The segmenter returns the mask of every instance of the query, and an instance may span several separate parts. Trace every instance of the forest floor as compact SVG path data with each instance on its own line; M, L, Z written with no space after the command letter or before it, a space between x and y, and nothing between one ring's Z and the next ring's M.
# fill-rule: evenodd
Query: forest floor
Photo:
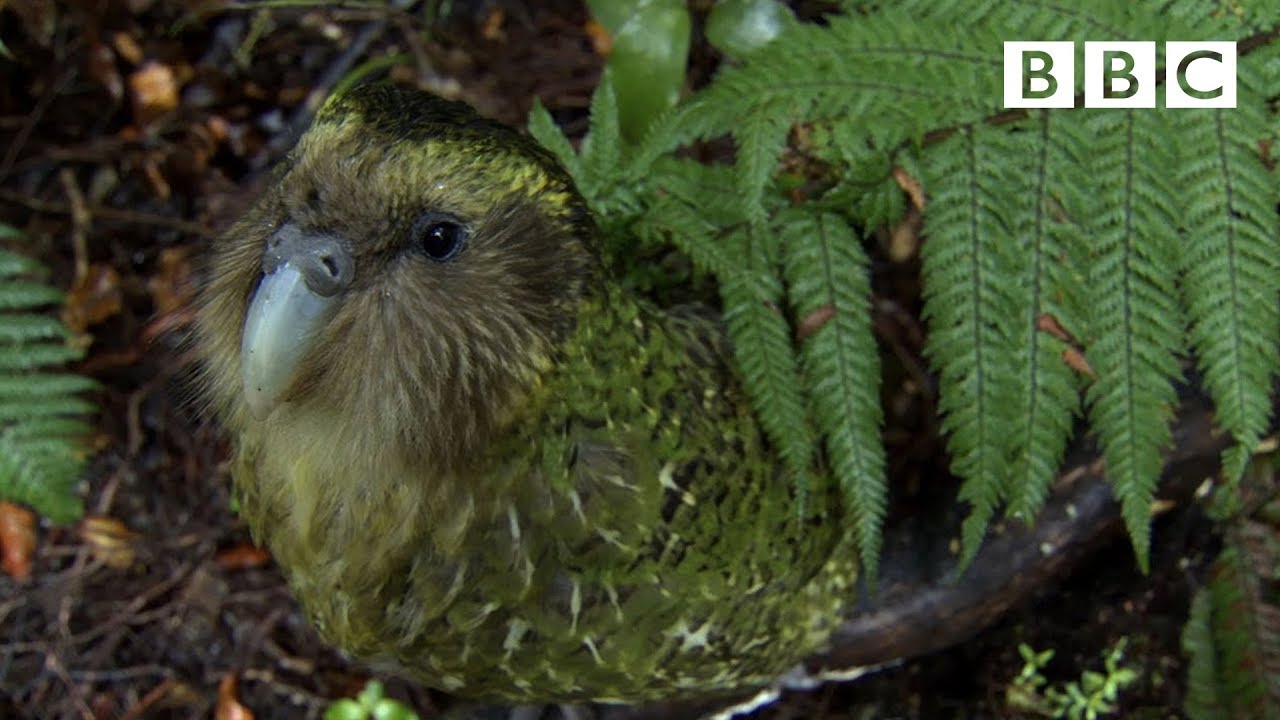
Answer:
M436 20L355 3L334 9L170 0L13 1L0 4L0 37L12 57L0 60L0 220L22 230L27 239L16 246L50 265L52 283L71 290L63 314L93 341L77 370L101 382L95 456L85 483L86 520L67 527L40 526L29 579L0 578L0 718L317 718L334 699L358 693L370 674L325 646L305 622L267 554L255 548L231 504L227 466L229 440L202 413L193 382L192 303L207 245L245 203L306 118L307 98L373 57L405 55L392 74L473 104L483 113L520 126L538 97L572 138L580 138L603 59L580 3L456 2L450 15ZM908 661L856 682L787 694L758 718L1033 718L1006 699L1024 665L1019 644L1057 653L1044 672L1056 684L1101 668L1103 654L1121 637L1129 638L1126 662L1141 678L1121 696L1124 717L1180 717L1186 663L1178 644L1196 574L1215 547L1201 513L1193 506L1171 512L1158 523L1151 575L1142 576L1122 535L1010 612L987 631L948 650ZM894 447L912 449L894 460L894 483L954 493L934 424L891 412L886 433ZM443 694L389 678L389 691L429 719L451 704ZM877 278L877 297L907 308L919 306L909 269ZM692 57L692 82L710 78L718 58L699 44Z

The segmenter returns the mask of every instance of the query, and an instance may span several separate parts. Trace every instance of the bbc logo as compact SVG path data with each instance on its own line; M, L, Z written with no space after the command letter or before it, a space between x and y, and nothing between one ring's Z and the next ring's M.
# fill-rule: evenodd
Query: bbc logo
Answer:
M1154 108L1156 104L1156 43L1143 41L1119 42L1088 41L1084 45L1084 108ZM1170 41L1165 44L1165 108L1235 108L1237 48L1234 42L1190 42ZM1004 108L1069 108L1075 106L1075 47L1073 42L1038 42L1010 41L1004 43Z

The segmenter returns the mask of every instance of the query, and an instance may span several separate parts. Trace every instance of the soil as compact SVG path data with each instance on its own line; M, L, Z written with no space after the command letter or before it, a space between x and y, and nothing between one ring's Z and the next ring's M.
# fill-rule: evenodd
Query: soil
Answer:
M0 574L0 718L319 717L332 700L357 693L371 675L325 646L305 623L269 557L255 548L232 506L227 469L228 439L203 413L192 379L191 302L205 247L265 179L265 172L306 122L308 97L371 58L400 52L410 59L392 73L472 104L488 115L519 125L537 97L573 138L585 130L587 104L603 64L582 6L569 2L426 3L450 10L434 20L419 6L403 13L355 2L325 9L175 0L12 1L0 6L0 36L13 58L0 60L0 219L26 233L20 248L49 264L54 285L74 288L67 305L81 314L92 345L77 369L99 381L96 454L83 487L88 521L66 526L41 525L28 581ZM1151 575L1139 574L1124 536L1116 536L1070 574L1045 583L987 631L945 650L889 667L859 681L790 694L757 713L761 718L1028 718L1006 702L1006 692L1023 667L1018 644L1057 653L1045 672L1053 683L1076 679L1084 669L1101 669L1103 652L1121 637L1128 637L1127 661L1142 678L1121 696L1124 717L1179 717L1186 665L1178 639L1197 576L1213 549L1213 529L1194 504L1177 507L1157 524ZM897 507L907 509L918 495L955 493L933 422L918 402L896 403L886 401ZM882 259L876 285L880 306L916 307L915 268ZM454 704L444 694L388 678L389 692L429 719ZM693 55L692 83L706 82L719 59L700 44ZM810 2L801 12L815 14L824 6Z

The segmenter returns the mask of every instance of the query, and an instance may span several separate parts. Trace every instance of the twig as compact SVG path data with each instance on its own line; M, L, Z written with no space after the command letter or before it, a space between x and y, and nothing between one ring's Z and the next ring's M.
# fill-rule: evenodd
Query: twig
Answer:
M164 580L157 583L132 599L121 610L112 613L110 619L96 626L78 634L67 634L61 639L65 646L81 645L101 637L111 630L119 626L144 624L171 611L169 604L144 612L139 611L153 600L170 591L188 577L195 566L187 564ZM46 639L37 641L0 643L0 651L18 653L18 652L47 651L50 645Z
M104 206L88 206L87 210L92 217L102 220L137 225L159 227L201 237L210 237L214 235L214 231L200 224L154 214ZM72 215L73 209L67 205L39 200L5 189L0 189L0 201L19 205L35 212L59 215Z
M72 225L71 240L73 250L75 279L76 285L81 283L88 277L89 267L87 237L92 221L92 215L83 194L80 189L73 170L67 166L60 169L59 178L68 200Z
M72 680L59 658L52 652L46 652L45 667L63 682L67 689L71 700L75 705L80 715L86 720L96 720L84 697L85 694L82 687Z
M253 668L249 668L240 673L243 680L262 683L274 694L282 696L293 705L310 709L318 709L327 706L331 700L293 684L280 680L273 671Z
M121 716L119 720L134 720L140 717L153 705L174 689L177 683L171 676L160 683L146 694L140 700Z
M68 670L66 675L74 680L84 682L115 681L158 675L164 677L168 677L172 671L168 668L152 664L132 667L103 670L84 670L80 671Z

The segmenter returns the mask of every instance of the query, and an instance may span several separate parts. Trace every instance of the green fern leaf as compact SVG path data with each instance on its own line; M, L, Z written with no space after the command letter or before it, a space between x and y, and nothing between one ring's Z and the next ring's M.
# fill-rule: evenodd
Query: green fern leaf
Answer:
M582 186L585 180L580 157L539 99L535 99L527 124L528 131L532 137L553 154L579 184L579 190L585 195L592 195L588 188Z
M1168 435L1179 356L1191 343L1224 427L1238 441L1226 464L1236 468L1267 425L1269 385L1278 368L1277 269L1274 179L1258 163L1257 142L1280 139L1263 114L1269 91L1260 80L1280 73L1280 43L1272 41L1241 56L1240 108L1234 111L1050 110L995 125L983 122L1000 109L1003 40L1018 36L1057 41L1091 37L1170 39L1241 37L1280 24L1280 7L1227 8L1215 0L1144 0L1140 2L1008 0L956 3L906 0L813 24L797 23L739 65L724 69L709 87L657 119L636 146L622 145L609 81L594 96L591 132L571 169L622 258L633 241L673 244L718 281L740 365L757 412L792 470L803 476L816 446L811 417L834 464L836 434L856 432L834 423L816 389L814 366L842 369L844 350L814 351L816 336L796 352L779 311L784 268L791 308L802 314L823 296L823 285L804 286L797 274L818 249L779 218L794 216L775 179L792 126L804 125L814 144L796 149L822 171L803 214L811 227L825 210L871 225L895 222L904 208L895 167L923 180L929 194L922 256L929 359L939 377L940 404L954 469L972 509L963 531L965 562L972 558L990 520L1004 503L1013 516L1030 519L1041 507L1080 408L1080 372L1097 374L1086 395L1089 421L1100 442L1141 565L1146 566L1149 508ZM732 137L737 157L727 168L677 158L675 152L693 140ZM572 150L545 114L532 120L531 130L564 159ZM859 519L880 517L874 485L849 486ZM876 522L858 520L861 550L875 546ZM1084 348L1088 367L1066 356Z
M1280 367L1280 254L1280 221L1276 213L1276 183L1257 155L1258 143L1269 131L1269 120L1260 103L1242 101L1236 108L1181 111L1176 116L1180 145L1191 150L1182 156L1179 189L1184 202L1183 219L1186 235L1183 246L1184 300L1191 323L1190 337L1198 357L1205 387L1214 401L1218 424L1233 435L1237 445L1226 454L1225 473L1230 480L1238 478L1259 439L1267 430L1272 405L1270 401L1271 379ZM1245 96L1261 84L1246 64L1238 72L1238 86Z
M799 513L804 513L816 443L801 390L799 361L792 342L790 327L779 310L783 292L775 272L756 242L748 243L745 234L737 234L735 242L749 246L750 264L746 270L721 280L721 293L725 308L724 316L738 365L743 374L753 406L771 441L775 443L787 468L798 481Z
M0 285L0 311L28 308L34 306L47 305L59 302L62 298L62 294L53 288L37 283L27 281L15 280Z
M10 403L0 404L0 424L24 422L38 419L43 417L76 416L86 415L96 411L96 406L92 403L79 397L50 397L39 403Z
M56 318L40 315L16 315L5 318L0 324L0 343L12 343L16 344L29 343L44 340L64 339L67 335L67 330Z
M82 355L66 343L68 331L54 318L33 312L40 307L59 301L62 295L27 277L42 272L41 265L16 253L0 250L0 498L28 504L55 522L70 522L83 512L74 491L88 454L80 440L91 428L80 418L94 407L77 395L96 386L91 380L74 375L48 372L48 368L59 366Z
M715 134L714 122L718 113L705 111L706 101L700 96L695 96L658 116L648 127L643 137L633 148L625 174L629 177L643 177L654 162L679 147L697 139L708 137Z
M979 24L964 33L955 33L952 22L921 22L918 16L894 8L868 15L831 17L825 26L797 23L783 31L775 40L751 55L743 65L724 70L681 117L686 130L664 132L663 137L675 144L706 137L733 135L741 147L748 146L743 187L752 187L762 182L759 174L774 166L763 154L781 126L793 121L841 118L844 123L874 118L867 126L886 130L879 138L886 147L918 137L942 116L950 123L975 121L999 109L1002 65L1002 40L998 30ZM892 78L884 74L892 66Z
M1020 242L1011 259L1019 281L1012 287L1021 315L1013 335L1014 410L1006 450L1011 457L1008 514L1031 521L1042 508L1072 434L1073 421L1080 408L1079 380L1063 355L1073 350L1066 340L1047 330L1047 324L1078 337L1087 329L1082 311L1087 249L1079 224L1072 217L1087 211L1087 180L1080 171L1087 159L1080 155L1090 146L1078 115L1041 111L1035 114L1024 135L1029 145L1027 153L1006 159L1005 167L1026 180L1027 190L1006 199L1015 215Z
M779 158L785 146L791 122L790 108L779 102L756 104L733 133L737 144L737 185L741 194L740 202L749 222L757 225L765 223L766 213L763 199L766 186L773 177Z
M659 199L637 223L635 229L638 236L651 243L659 243L669 241L687 255L698 269L711 273L720 278L727 278L742 270L739 263L712 237L718 229L693 207L673 196L667 196Z
M734 172L732 167L723 165L707 165L691 160L676 158L664 158L654 163L649 173L648 185L656 196L655 202L660 202L668 197L677 199L694 211L712 227L722 230L743 225L746 221L740 194L734 186Z
M884 450L881 440L880 373L879 356L872 331L868 261L853 230L839 216L829 213L814 214L794 211L780 215L789 301L801 323L818 313L830 312L832 316L803 341L801 350L805 382L831 467L852 504L854 525L865 577L872 586L878 571L881 531L887 503Z
M1166 112L1157 109L1115 110L1094 113L1090 120L1095 140L1093 174L1098 180L1094 190L1099 201L1086 219L1094 247L1089 283L1092 290L1095 339L1086 351L1091 367L1099 376L1088 392L1090 422L1100 438L1110 482L1122 506L1122 512L1140 567L1148 568L1150 508L1162 464L1161 452L1170 442L1169 422L1177 400L1173 382L1180 370L1174 354L1183 340L1176 299L1175 272L1180 245L1174 201L1178 196L1168 184L1180 171L1169 148Z
M1066 3L1049 0L1007 0L992 2L937 3L926 0L904 0L896 7L927 21L1015 29L1019 29L1018 33L1005 36L1051 41L1056 40L1073 41L1082 37L1147 37L1141 33L1132 35L1133 27L1151 24L1152 11L1145 11L1135 3L1120 4L1103 0L1082 0Z
M581 170L574 176L591 187L600 187L603 179L615 176L617 168L621 167L623 141L620 126L617 96L610 73L605 71L592 97L590 109L590 129L582 141L581 152Z
M41 367L64 364L77 359L83 354L78 351L65 345L46 344L21 346L7 346L0 344L0 372L18 370L34 370Z
M939 406L952 457L952 471L963 479L961 497L973 506L962 530L962 566L969 562L980 545L989 521L1008 493L1008 459L1004 450L1013 428L1009 398L1015 397L1017 383L1011 359L1011 327L1022 318L1011 290L1017 282L1009 254L1013 252L1015 223L1002 199L1009 194L1001 168L1004 160L1027 151L1025 138L1011 133L980 131L966 125L927 158L924 182L932 197L926 218L927 239L922 248L925 301L923 313L931 332L924 352L940 371Z
M861 227L875 228L896 223L905 213L905 199L903 190L894 176L894 165L905 166L909 174L918 177L911 167L914 158L905 153L897 157L890 156L883 150L879 140L868 140L868 130L850 123L837 120L813 124L812 133L815 150L822 159L840 168L841 172L834 187L821 197L820 202L826 206L848 214Z
M1193 720L1252 718L1280 720L1280 602L1273 590L1280 578L1280 500L1275 499L1276 475L1271 459L1257 459L1238 483L1220 489L1213 510L1229 510L1224 520L1224 546L1212 566L1207 585L1196 593L1183 635L1184 650L1190 657L1186 711ZM1244 497L1262 498L1261 506L1242 512Z
M1228 720L1225 699L1219 695L1219 671L1216 650L1213 643L1212 620L1213 605L1209 593L1202 590L1193 597L1187 622L1184 627L1181 640L1183 653L1189 657L1187 689L1184 710L1192 720Z

